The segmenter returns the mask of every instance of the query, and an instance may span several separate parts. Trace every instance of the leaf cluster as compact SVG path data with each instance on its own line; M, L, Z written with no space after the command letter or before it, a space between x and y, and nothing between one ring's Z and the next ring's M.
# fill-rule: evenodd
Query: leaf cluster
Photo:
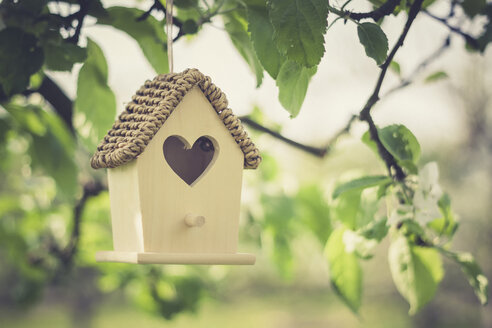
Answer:
M364 272L362 263L374 257L382 241L389 239L388 262L393 281L397 289L410 306L409 313L415 314L433 299L444 276L443 257L450 259L460 267L481 304L488 304L488 280L471 254L451 251L452 240L460 224L452 209L450 197L443 192L438 182L438 169L435 163L420 164L421 148L414 134L403 125L391 125L377 129L381 141L405 170L406 178L402 182L385 175L363 176L337 184L329 198L319 184L304 185L292 193L286 193L283 189L273 187L279 178L278 165L272 157L265 155L265 166L260 167L260 172L268 174L260 177L259 186L268 191L261 195L261 212L250 212L246 232L250 237L255 236L256 243L268 252L281 277L289 281L294 279L299 257L295 251L299 236L306 232L315 237L324 253L330 272L330 280L333 290L352 311L357 314L362 304ZM361 140L378 155L378 150L365 134Z

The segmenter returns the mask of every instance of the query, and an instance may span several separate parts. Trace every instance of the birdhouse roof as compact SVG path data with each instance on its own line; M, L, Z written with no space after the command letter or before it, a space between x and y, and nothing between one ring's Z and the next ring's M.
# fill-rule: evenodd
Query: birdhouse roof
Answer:
M147 81L137 92L113 125L97 148L96 152L91 159L91 165L94 169L103 168L114 168L129 162L138 157L143 151L187 93L195 86L199 87L214 109L244 154L244 169L256 169L261 161L258 150L247 134L238 118L232 113L225 95L219 88L212 83L210 77L204 75L196 69L188 69L180 73L160 74L151 81Z

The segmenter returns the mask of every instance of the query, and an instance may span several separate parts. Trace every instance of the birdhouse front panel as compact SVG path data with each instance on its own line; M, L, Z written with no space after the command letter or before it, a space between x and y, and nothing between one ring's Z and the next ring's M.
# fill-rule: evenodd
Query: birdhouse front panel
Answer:
M96 254L96 260L136 263L253 264L256 258L251 254L236 253L239 221L242 169L255 169L261 161L259 152L245 131L239 120L228 107L226 96L209 78L194 68L183 72L160 75L144 84L137 92L99 146L91 161L92 168L109 168L108 177L113 229L114 251L103 251Z
M236 253L237 243L242 173L244 158L243 153L206 98L198 87L194 87L183 98L172 114L137 160L140 198L143 222L144 250L148 252L181 252ZM188 226L184 220L187 215L204 218L203 225L195 227ZM168 146L169 140L175 140L176 147ZM189 167L191 172L183 172L183 167ZM207 160L207 153L212 153L211 160Z

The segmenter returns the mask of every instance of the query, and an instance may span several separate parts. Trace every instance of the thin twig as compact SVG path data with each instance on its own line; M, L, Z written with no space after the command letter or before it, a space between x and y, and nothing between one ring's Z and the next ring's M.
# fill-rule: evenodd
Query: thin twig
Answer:
M389 66L399 49L403 44L410 28L416 17L420 11L423 1L424 0L415 0L410 9L406 23L400 36L391 51L386 60L381 66L381 71L375 86L374 90L359 115L359 119L368 123L369 127L369 132L372 140L376 143L380 157L382 158L386 165L391 176L393 176L393 169L396 180L401 181L405 179L406 175L393 156L385 147L379 137L377 128L370 114L370 112L373 107L379 100L379 94Z
M480 45L477 39L469 34L464 32L460 28L453 26L449 24L448 19L439 17L433 14L426 10L423 10L423 13L427 15L429 17L445 25L450 31L463 37L468 44L473 48L476 50L481 50Z
M326 153L325 155L327 155L335 145L338 140L344 135L349 133L351 129L354 122L358 119L358 115L353 114L347 122L345 126L343 127L336 133L331 137L325 145Z
M67 19L71 19L75 18L76 21L77 19L77 25L74 33L71 37L66 40L68 41L77 44L79 40L80 36L81 30L82 29L84 20L88 13L89 7L87 0L80 0L79 3L80 3L80 7L79 11L73 14L68 16Z
M408 76L400 81L400 83L389 89L382 97L385 97L393 93L406 87L412 83L417 75L429 65L436 60L441 57L442 54L449 48L451 40L450 36L448 36L440 47L436 50L429 56L426 58L418 65L415 68Z
M89 199L90 198L98 195L107 188L99 181L86 183L83 187L83 193L80 199L78 200L73 209L73 223L70 234L70 238L64 247L48 232L45 237L47 242L45 247L51 256L57 259L58 265L54 267L50 264L45 251L42 255L34 254L28 255L29 260L32 265L45 268L47 270L51 270L53 280L57 280L61 276L65 275L72 267L75 257L77 253L80 240L82 217L83 211Z
M208 10L212 9L210 7L210 6L206 0L202 0L203 4L204 3Z
M343 10L339 10L330 6L329 10L343 18L350 19L357 21L364 19L372 19L375 21L379 21L380 19L393 13L396 7L400 4L401 0L388 0L375 10L368 12L363 13L359 13Z
M333 137L329 139L324 147L317 147L304 144L298 142L286 137L279 133L273 130L266 127L247 116L240 117L241 122L247 125L251 128L258 131L265 133L293 147L301 150L317 157L322 158L326 157L334 146L340 137L344 135L349 133L352 126L358 117L357 115L352 115L346 125L336 133Z
M379 21L380 19L393 13L396 7L400 4L401 0L388 0L378 8L370 12L365 13L361 13L347 12L349 17L355 20L367 19L368 18L372 19L375 21Z
M258 123L247 116L242 116L244 117L240 117L241 122L245 124L258 131L263 132L293 147L304 151L310 154L321 158L325 156L326 152L326 148L320 148L307 145L297 142L284 136L279 133L264 126Z
M71 233L69 241L63 252L64 254L64 267L69 268L73 262L74 256L77 253L80 237L82 217L83 211L87 202L89 198L96 196L106 189L104 185L99 181L91 182L85 184L83 188L83 192L82 196L78 201L75 206L73 210L73 224Z

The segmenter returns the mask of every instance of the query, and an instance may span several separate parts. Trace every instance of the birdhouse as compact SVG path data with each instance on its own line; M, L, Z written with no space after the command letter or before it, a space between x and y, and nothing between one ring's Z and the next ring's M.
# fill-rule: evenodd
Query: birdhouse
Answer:
M91 160L91 166L96 169L108 167L108 181L111 211L114 251L101 251L96 254L96 260L104 262L191 264L254 264L256 256L237 252L242 174L243 169L255 169L261 161L258 150L244 130L239 119L229 110L226 95L205 76L196 69L188 69L183 72L160 75L141 87L100 144Z

